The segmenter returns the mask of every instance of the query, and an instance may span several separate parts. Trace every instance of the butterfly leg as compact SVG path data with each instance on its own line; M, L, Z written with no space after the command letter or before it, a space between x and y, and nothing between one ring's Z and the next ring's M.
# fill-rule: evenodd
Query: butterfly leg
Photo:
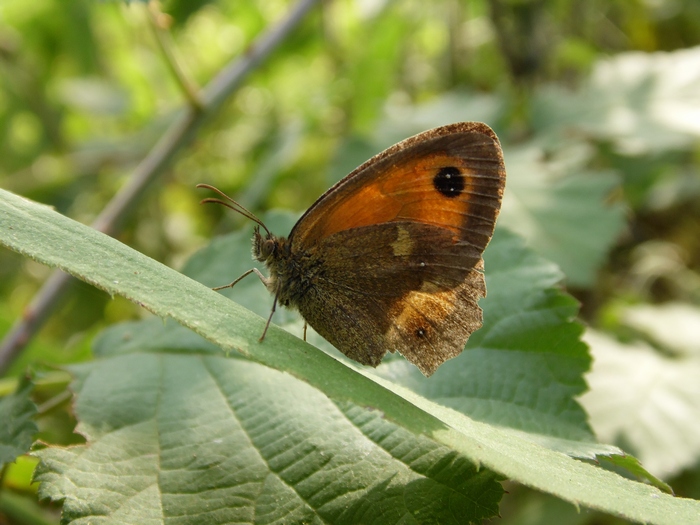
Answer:
M305 319L304 323L303 332L303 339L306 343L307 339L307 327L308 325Z
M267 288L269 283L269 279L262 274L258 269L254 267L252 270L259 278L263 284L264 284Z
M272 318L276 309L277 302L278 298L277 293L274 298L273 305L269 316L263 332L260 338L259 337L259 342L262 342L264 339ZM261 274L258 272L259 276L262 278Z
M256 273L256 274L265 285L267 286L268 279L256 268L252 268L244 273L232 282L226 285L221 286L212 288L212 290L217 291L222 289L231 288L244 278L252 273Z

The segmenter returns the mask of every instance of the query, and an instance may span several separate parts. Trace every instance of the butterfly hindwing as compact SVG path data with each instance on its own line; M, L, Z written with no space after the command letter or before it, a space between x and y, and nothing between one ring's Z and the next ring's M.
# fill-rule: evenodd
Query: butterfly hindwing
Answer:
M303 317L326 339L348 356L364 364L377 366L387 351L398 351L428 376L444 361L459 354L470 334L481 325L481 310L476 303L485 292L483 275L480 271L480 252L468 243L453 243L451 233L436 226L412 222L393 222L369 227L347 230L328 237L309 253L309 259L319 263L304 271L314 283L295 303ZM330 258L323 254L333 253Z

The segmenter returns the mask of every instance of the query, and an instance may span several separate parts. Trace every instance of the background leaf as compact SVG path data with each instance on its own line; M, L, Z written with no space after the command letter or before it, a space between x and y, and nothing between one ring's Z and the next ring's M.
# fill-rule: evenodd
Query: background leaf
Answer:
M36 413L36 407L29 397L34 385L25 377L18 386L17 390L14 394L0 398L0 419L3 423L0 427L0 470L8 463L14 462L16 458L28 452L33 442L34 437L39 430L33 420Z
M696 437L700 432L700 414L696 401L700 393L700 385L697 380L700 373L700 361L698 354L672 357L661 355L648 345L640 342L624 344L596 332L590 332L585 335L595 357L594 365L588 379L592 389L580 398L590 415L592 425L600 439L609 442L622 442L630 451L638 456L649 470L661 477L665 477L697 462L700 455L700 445ZM620 388L620 377L625 377L624 388Z
M543 90L534 98L538 124L548 127L551 134L574 131L592 135L601 140L611 140L619 150L636 155L653 151L682 148L700 135L700 98L696 88L700 80L700 46L672 53L651 53L631 52L598 62L587 85L575 94L556 87Z
M595 172L585 168L585 162L589 160L585 152L562 150L562 158L545 160L545 152L536 144L512 150L506 149L506 160L508 171L508 180L500 222L525 237L533 248L544 257L557 263L566 274L567 282L573 286L583 287L591 286L595 279L597 270L612 245L622 233L624 225L624 207L619 203L610 203L610 197L619 182L612 172Z

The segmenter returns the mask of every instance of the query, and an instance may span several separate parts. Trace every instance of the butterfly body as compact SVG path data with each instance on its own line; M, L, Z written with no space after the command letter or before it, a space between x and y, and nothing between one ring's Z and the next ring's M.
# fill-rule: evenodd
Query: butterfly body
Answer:
M365 365L377 366L387 351L398 351L426 375L432 374L444 361L461 353L470 334L481 326L482 314L477 302L486 292L481 255L493 232L505 182L505 172L500 145L493 131L485 124L465 122L437 128L402 141L363 164L321 196L297 223L287 239L256 229L253 240L253 256L266 265L270 275L263 281L280 305L295 308L316 331L349 357Z

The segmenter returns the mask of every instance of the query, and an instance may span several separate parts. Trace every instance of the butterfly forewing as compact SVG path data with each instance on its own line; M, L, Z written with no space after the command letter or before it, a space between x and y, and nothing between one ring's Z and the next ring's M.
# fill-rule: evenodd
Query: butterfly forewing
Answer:
M290 238L297 246L309 246L341 230L393 221L411 220L439 225L464 237L482 236L480 244L486 245L495 225L505 181L505 173L501 149L495 134L486 125L478 123L459 123L428 131L399 143L369 160L325 193L303 216L292 231Z

